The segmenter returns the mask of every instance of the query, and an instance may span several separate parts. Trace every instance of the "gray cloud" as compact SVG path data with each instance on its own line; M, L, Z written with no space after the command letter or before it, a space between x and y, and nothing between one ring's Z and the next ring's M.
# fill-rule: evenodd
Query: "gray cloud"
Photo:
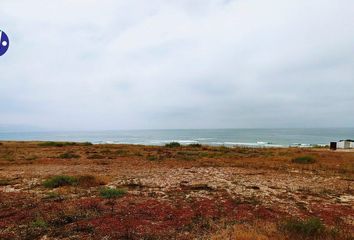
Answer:
M0 10L1 28L10 36L11 45L8 53L0 59L0 124L31 125L51 129L116 129L139 128L209 128L238 127L293 127L354 126L354 2L350 0L269 0L236 0L232 1L212 0L161 0L141 1L53 0L50 5L43 0L20 1L14 0L3 3Z

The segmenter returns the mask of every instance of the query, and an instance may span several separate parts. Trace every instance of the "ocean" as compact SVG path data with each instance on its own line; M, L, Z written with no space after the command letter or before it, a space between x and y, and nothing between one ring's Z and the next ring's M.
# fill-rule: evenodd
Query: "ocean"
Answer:
M161 145L174 141L185 145L195 143L218 146L239 146L262 147L284 147L293 146L306 147L318 145L327 145L332 141L337 141L343 139L354 139L354 128L306 128L304 129L202 129L146 130L97 131L47 132L0 132L0 140L4 141L8 140L25 141L76 141L81 142L88 141L97 144L107 143L124 144Z

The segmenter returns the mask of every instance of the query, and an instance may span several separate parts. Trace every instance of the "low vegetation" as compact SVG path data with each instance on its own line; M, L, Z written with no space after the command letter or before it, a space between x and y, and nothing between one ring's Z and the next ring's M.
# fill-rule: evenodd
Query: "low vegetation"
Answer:
M57 157L63 159L67 159L80 158L80 155L76 154L72 152L66 152L61 154Z
M95 177L97 176L90 175L86 174L88 175L72 176L62 175L54 176L44 181L43 184L46 188L55 188L65 186L77 186L81 187L86 188L104 185L106 184L106 180L105 182L102 178Z
M42 219L37 219L31 223L31 226L35 228L45 228L49 225Z
M62 198L60 194L56 192L50 192L46 193L44 197L43 198L43 199L48 200L61 200Z
M77 143L75 142L57 142L49 141L47 142L42 142L38 144L39 146L48 147L57 147L72 146L77 145Z
M105 159L106 157L104 155L100 154L94 154L90 155L86 158L91 159Z
M11 181L7 179L0 179L0 186L6 186L11 184Z
M194 143L192 144L187 145L190 147L198 148L202 147L202 145L198 143Z
M78 185L81 187L93 187L97 186L104 185L107 183L101 178L99 178L95 176L91 175L81 175L83 176L78 176L77 179Z
M103 198L109 199L113 199L121 197L125 195L126 194L126 190L125 189L109 188L102 188L100 191L100 196Z
M180 143L176 142L171 142L166 144L165 143L165 147L173 148L175 147L179 147L182 145Z
M314 157L310 156L300 156L302 157L297 157L292 159L293 164L294 163L301 164L311 164L316 162L316 159Z
M310 218L305 220L297 219L293 219L295 218L287 220L280 225L280 230L284 231L288 236L304 239L323 239L322 236L325 235L325 227L321 220L318 218Z
M59 176L54 176L48 179L43 182L44 187L49 188L56 188L64 186L72 186L77 184L78 182L77 178L75 177L63 175L57 175Z
M125 189L109 188L102 188L100 191L100 196L103 198L108 199L108 202L107 202L111 207L111 212L114 212L114 208L115 202L116 199L124 196L127 192Z
M158 160L158 157L153 155L149 155L148 157L147 155L147 160L152 161L154 161Z
M185 161L196 160L198 156L199 158L199 154L198 152L190 151L178 151L177 154L176 158L179 160L187 160Z
M42 142L38 144L39 146L48 147L57 147L74 146L87 146L94 145L90 142L61 142L49 141L47 142Z

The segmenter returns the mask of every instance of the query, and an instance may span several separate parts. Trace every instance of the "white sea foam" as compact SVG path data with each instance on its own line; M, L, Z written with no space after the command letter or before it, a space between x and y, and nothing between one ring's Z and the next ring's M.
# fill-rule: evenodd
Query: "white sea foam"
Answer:
M198 143L198 141L192 140L175 140L175 142L178 142L182 144L187 144Z
M177 142L183 145L193 144L194 143L198 143L198 141L194 140L180 140L172 139L170 140L154 140L148 141L151 143L155 145L161 145L172 142Z
M288 145L275 144L267 142L257 141L259 142L232 142L229 141L225 142L206 142L201 144L213 146L227 146L231 147L235 146L252 147L274 147L278 148L285 147L300 147L298 148L307 147L312 147L316 145L319 146L328 146L325 144L313 144L295 143ZM92 143L95 144L121 144L144 145L153 145L162 146L166 144L167 143L173 142L177 142L183 145L193 144L197 143L201 143L200 142L196 140L181 140L171 139L167 140L165 139L163 140L157 140L141 141L135 142L124 140L126 141L114 141L110 140L102 141L96 141Z
M273 144L266 142L253 142L224 142L224 145L231 146L237 146L254 147L287 147L283 145Z

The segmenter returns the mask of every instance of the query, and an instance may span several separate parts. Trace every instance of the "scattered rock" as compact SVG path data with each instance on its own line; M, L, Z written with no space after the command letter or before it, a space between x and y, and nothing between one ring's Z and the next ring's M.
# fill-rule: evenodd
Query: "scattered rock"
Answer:
M354 195L343 195L338 197L339 202L344 203L349 203L353 202L354 204Z

